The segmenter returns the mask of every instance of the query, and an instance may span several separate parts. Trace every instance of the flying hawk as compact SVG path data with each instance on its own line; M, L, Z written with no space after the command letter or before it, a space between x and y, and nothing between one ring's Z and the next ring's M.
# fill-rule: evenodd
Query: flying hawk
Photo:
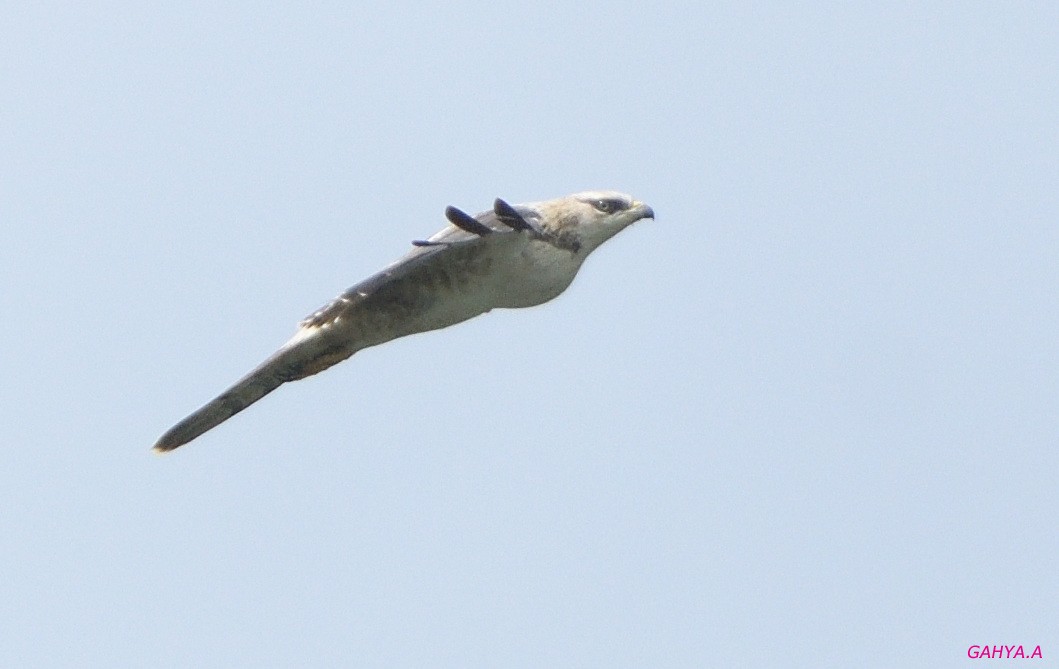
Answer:
M156 452L167 452L191 441L265 396L282 384L315 374L362 350L403 336L447 327L497 308L525 308L547 302L565 291L588 255L603 243L637 220L655 217L651 207L619 192L583 192L554 200L513 206L497 198L492 210L472 216L450 205L444 213L451 224L425 241L413 241L414 249L400 260L354 286L303 320L294 336L275 353L236 384L167 431L153 447Z

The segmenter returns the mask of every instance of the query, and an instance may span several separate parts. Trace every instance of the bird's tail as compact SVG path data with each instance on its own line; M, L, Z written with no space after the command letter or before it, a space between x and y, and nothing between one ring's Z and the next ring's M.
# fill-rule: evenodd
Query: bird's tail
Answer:
M220 395L178 423L162 435L153 447L154 452L162 453L170 451L196 438L259 400L293 377L281 351L267 360Z

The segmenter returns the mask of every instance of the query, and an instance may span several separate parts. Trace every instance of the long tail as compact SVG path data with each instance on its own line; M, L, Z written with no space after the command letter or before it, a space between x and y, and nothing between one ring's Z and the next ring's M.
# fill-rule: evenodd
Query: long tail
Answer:
M178 423L161 436L153 448L154 452L162 453L170 451L192 440L235 415L288 381L298 380L317 373L349 357L355 349L346 342L330 340L321 336L302 337L298 336L219 396Z
M159 453L167 452L187 443L235 415L277 388L288 380L292 380L288 362L283 359L285 351L281 351L267 360L220 395L178 423L162 435L152 449Z

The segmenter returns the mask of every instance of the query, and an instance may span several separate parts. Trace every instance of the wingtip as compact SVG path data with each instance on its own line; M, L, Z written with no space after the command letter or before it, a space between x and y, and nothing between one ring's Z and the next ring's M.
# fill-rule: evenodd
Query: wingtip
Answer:
M494 213L500 216L509 215L513 212L517 215L512 206L501 198L498 197L494 199L493 207Z
M494 213L501 222L514 229L520 231L534 231L533 226L511 205L499 197L494 200Z
M467 232L480 236L491 234L493 230L469 214L451 205L446 207L445 212L446 218L455 226Z

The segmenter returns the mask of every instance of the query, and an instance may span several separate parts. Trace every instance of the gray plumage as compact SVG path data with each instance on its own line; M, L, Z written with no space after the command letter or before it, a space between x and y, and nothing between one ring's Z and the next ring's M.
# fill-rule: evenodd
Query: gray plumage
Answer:
M414 249L403 258L351 288L303 320L294 336L279 350L225 392L171 428L153 445L156 452L170 452L238 413L284 383L316 374L361 350L407 335L446 327L498 308L530 307L552 299L567 289L588 254L633 222L654 216L652 208L621 193L595 190L549 201L512 206L497 198L493 209L473 217L450 206L445 213L451 224L427 240L414 242Z

